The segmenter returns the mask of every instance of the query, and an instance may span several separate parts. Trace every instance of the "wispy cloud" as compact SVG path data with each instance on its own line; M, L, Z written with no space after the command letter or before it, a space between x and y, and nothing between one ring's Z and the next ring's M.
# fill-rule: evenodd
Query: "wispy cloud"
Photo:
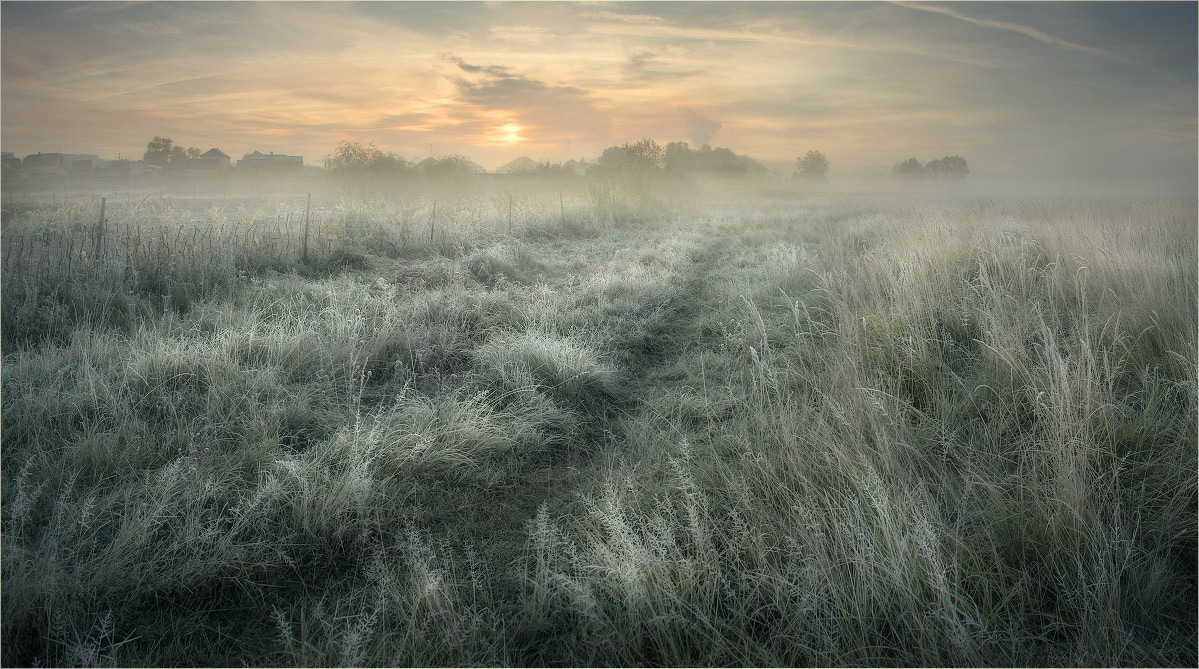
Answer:
M652 85L665 80L676 81L685 78L700 76L708 72L704 67L697 67L696 62L687 58L687 51L679 46L668 45L664 48L636 48L630 53L624 69L627 81Z
M961 54L934 51L913 46L886 43L876 39L856 41L778 31L740 30L704 28L670 25L623 23L598 23L587 26L587 32L598 35L623 35L665 39L680 39L701 41L736 42L796 47L809 46L889 53L899 53L981 67L998 67L1003 64L996 60Z
M504 26L495 26L488 29L490 38L514 42L533 43L542 43L552 40L555 36L543 27L526 25L508 25Z
M580 17L588 19L595 19L628 23L644 24L647 23L653 24L663 22L663 18L655 15L641 14L632 14L603 10L587 10L579 13Z
M517 73L508 65L477 65L466 62L458 56L448 54L442 57L468 76L449 76L456 89L456 109L461 113L466 110L474 110L488 122L489 128L499 122L519 122L531 138L539 135L534 130L540 130L540 137L569 136L581 128L589 132L606 131L608 120L596 107L591 92L577 86L554 84ZM569 130L561 127L561 120L568 117L575 127Z
M1108 59L1124 62L1134 62L1121 55L1108 50L1074 43L1038 29L1010 22L970 17L944 5L929 5L907 2L895 2L894 4L912 9L944 15L969 23L976 25L1015 32L1049 45L1078 51Z

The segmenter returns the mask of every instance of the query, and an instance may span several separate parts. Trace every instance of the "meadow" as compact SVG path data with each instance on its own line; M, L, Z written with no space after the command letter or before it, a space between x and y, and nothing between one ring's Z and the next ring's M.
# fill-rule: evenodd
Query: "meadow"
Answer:
M80 194L24 204L6 220L2 245L2 527L0 621L3 665L649 665L1196 666L1197 659L1197 479L1199 406L1196 207L1195 200L819 194L785 185L744 193L716 186L572 181L567 187L507 190L491 186L393 193L382 190L220 198L108 195Z

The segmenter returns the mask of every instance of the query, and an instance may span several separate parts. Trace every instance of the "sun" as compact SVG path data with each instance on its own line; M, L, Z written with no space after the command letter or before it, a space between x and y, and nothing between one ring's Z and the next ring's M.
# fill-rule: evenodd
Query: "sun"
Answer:
M496 130L499 136L498 141L505 144L515 144L525 139L519 134L524 128L518 124L510 122L502 126L497 127Z

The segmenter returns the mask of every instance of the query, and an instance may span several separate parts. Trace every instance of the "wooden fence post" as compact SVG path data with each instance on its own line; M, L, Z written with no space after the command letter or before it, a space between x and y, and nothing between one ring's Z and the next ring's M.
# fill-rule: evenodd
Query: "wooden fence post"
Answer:
M106 197L102 197L99 219L96 228L96 243L95 254L97 257L101 255L105 249L104 239L105 235L105 221Z
M433 202L430 223L430 243L432 243L434 239L434 235L436 214L436 205L437 203L435 199Z
M303 262L308 263L309 233L309 219L310 213L311 193L308 193L306 207L304 222L304 234L302 256L303 254Z

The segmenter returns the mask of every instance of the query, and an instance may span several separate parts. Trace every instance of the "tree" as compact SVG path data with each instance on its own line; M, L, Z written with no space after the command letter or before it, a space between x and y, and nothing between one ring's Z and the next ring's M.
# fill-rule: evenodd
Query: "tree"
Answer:
M325 157L323 162L326 169L333 171L367 171L382 152L373 144L365 144L359 141L353 142L343 140L338 142L337 146L333 153Z
M965 178L969 173L969 169L964 157L956 156L946 156L940 159L935 159L924 165L924 170L927 176L935 178L954 179L958 179Z
M653 172L661 171L664 167L665 151L655 140L647 138L630 144L626 144L622 147L625 151L628 162L631 167L640 171Z
M560 162L552 162L548 160L543 160L531 166L523 167L519 167L511 170L509 174L531 177L563 177L576 176L577 173Z
M180 147L173 146L173 141L169 138L155 136L147 145L147 149L144 154L143 158L146 164L162 167L166 167L170 160L174 151Z
M666 152L664 148L659 145L652 139L646 138L633 143L627 143L619 147L615 146L605 149L598 162L601 167L615 171L626 170L641 172L659 172L664 169Z
M421 172L427 176L434 177L450 177L466 175L474 173L471 161L465 156L453 154L437 158L428 158L419 163Z
M696 161L694 157L695 152L691 150L687 142L677 141L667 143L664 152L664 168L667 172L680 173L691 171Z
M598 165L605 169L614 170L619 170L628 166L629 160L626 149L623 147L614 146L606 148L598 160Z
M147 145L147 149L143 156L143 160L148 164L166 167L173 162L189 158L198 158L202 155L200 149L196 147L185 147L174 144L172 139L155 136Z
M806 178L814 178L825 179L830 165L829 161L826 156L822 152L815 150L810 150L801 158L797 158L797 167L799 176Z
M966 160L960 156L955 155L945 157L940 160L942 167L942 173L947 178L965 178L969 173L969 169Z
M916 178L924 178L926 175L925 169L918 159L913 157L894 166L891 173L892 177L909 179Z
M411 166L409 162L394 152L385 153L372 143L367 144L360 141L352 142L343 140L339 142L335 151L324 159L324 166L331 171L354 172L397 173L407 171Z

